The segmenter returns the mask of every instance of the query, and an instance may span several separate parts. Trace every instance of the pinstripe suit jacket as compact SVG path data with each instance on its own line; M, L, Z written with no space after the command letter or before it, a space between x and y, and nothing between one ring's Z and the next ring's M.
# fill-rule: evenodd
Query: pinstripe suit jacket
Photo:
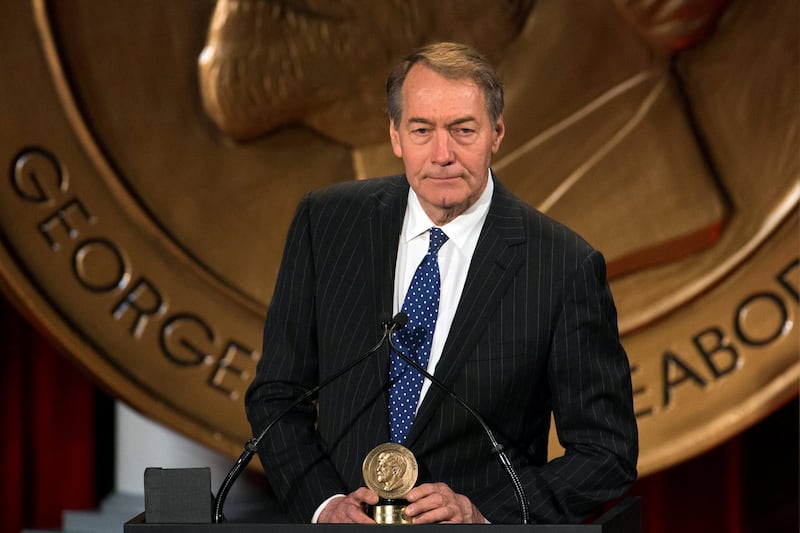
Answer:
M633 413L629 364L618 339L615 308L605 277L604 258L573 232L523 203L497 182L491 206L472 259L462 297L435 374L483 416L509 451L530 500L532 518L538 522L578 521L598 504L620 495L636 477L637 430ZM298 394L356 359L380 338L379 317L391 313L396 252L407 200L408 185L403 175L338 184L306 196L299 206L289 232L276 287L265 324L262 359L245 401L255 436ZM271 430L258 450L273 489L293 518L307 522L321 502L335 493L347 493L362 485L361 461L374 446L389 440L387 405L389 352L383 351L321 390L317 402L294 410ZM441 481L469 497L491 522L519 522L519 513L510 483L494 457L478 424L459 405L433 386L425 397L406 442L420 463L421 481ZM566 455L547 463L546 457L551 411Z

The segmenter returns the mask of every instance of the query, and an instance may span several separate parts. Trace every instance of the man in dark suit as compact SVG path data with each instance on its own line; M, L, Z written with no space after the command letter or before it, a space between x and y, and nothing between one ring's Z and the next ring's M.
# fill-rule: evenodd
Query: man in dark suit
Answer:
M404 160L405 175L339 184L307 195L299 205L288 236L278 280L265 325L263 355L245 402L255 435L299 394L349 364L379 339L378 318L411 308L408 328L428 336L409 352L424 355L421 363L481 414L508 450L530 503L531 517L536 522L579 521L599 504L622 494L635 478L638 448L628 361L618 339L615 307L608 287L603 257L578 236L514 197L488 170L504 136L502 87L490 65L470 48L450 43L437 43L414 52L393 71L387 84L391 142L396 155ZM370 523L363 507L378 502L377 494L362 486L362 460L376 445L394 439L413 451L420 465L421 482L405 496L412 522L517 522L521 519L514 493L479 424L458 404L428 382L412 393L409 427L398 427L396 410L400 379L387 350L364 362L321 391L316 404L301 405L279 422L263 441L259 453L280 503L300 521ZM409 301L419 292L417 282L425 263L427 281L436 278L433 312L417 319ZM551 412L565 455L547 462L547 443Z

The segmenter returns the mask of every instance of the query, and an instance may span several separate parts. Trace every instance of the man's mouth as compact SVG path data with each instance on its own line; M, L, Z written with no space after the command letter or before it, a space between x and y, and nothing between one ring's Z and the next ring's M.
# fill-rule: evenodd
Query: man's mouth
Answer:
M438 181L442 181L458 179L462 176L458 175L428 175L427 178L430 179Z

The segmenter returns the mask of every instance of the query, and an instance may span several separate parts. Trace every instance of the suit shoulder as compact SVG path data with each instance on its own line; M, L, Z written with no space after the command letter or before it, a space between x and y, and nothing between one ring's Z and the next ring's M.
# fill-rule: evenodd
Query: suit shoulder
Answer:
M607 274L604 255L576 232L567 226L521 201L519 203L525 234L525 240L528 244L527 248L528 260L538 264L545 258L554 270L550 272L554 277L564 283L568 283L578 275L588 269L594 272L598 278L605 279Z
M375 207L383 203L390 203L395 200L401 200L407 196L408 184L403 175L349 181L336 183L309 193L305 200L311 219L322 219L332 222L356 221L372 212Z
M553 239L558 239L571 244L577 248L583 250L587 253L594 251L596 249L577 232L564 224L533 208L529 207L532 219L542 232L549 233Z
M546 245L550 244L556 249L564 249L572 251L582 257L589 255L597 250L577 232L564 224L554 219L513 195L510 195L510 204L515 207L521 218L528 238L537 240Z
M311 192L309 196L312 204L336 202L356 202L363 201L375 195L386 194L407 189L407 183L403 175L370 178L362 180L352 180L336 183Z

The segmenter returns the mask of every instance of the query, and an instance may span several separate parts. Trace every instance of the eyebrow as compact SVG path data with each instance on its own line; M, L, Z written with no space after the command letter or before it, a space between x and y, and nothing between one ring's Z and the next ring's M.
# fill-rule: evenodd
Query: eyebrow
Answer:
M471 122L477 122L476 118L472 116L466 116L454 120L446 125L449 127L456 126L464 123ZM411 117L407 120L409 124L417 124L434 125L433 121L420 117Z

